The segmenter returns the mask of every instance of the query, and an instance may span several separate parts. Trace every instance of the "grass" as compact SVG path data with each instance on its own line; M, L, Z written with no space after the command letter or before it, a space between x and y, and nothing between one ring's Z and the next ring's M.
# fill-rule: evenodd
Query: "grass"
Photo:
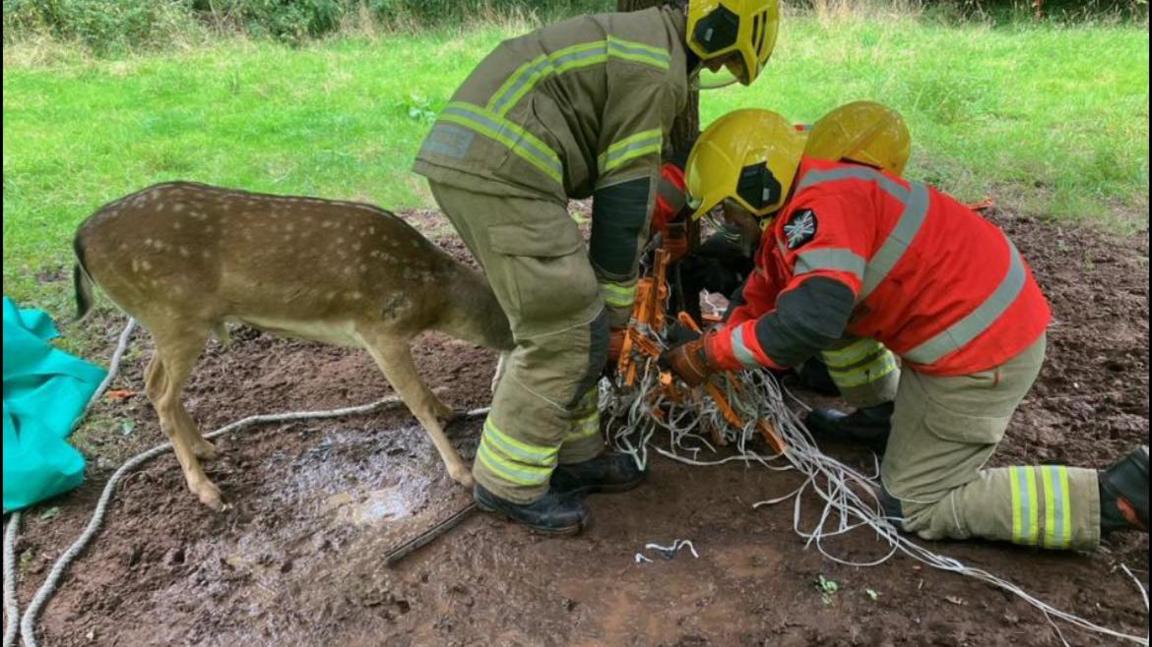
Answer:
M25 44L4 49L4 291L23 305L36 305L62 316L70 310L70 285L58 273L71 264L70 240L76 225L100 204L157 181L181 178L265 191L365 200L395 209L431 204L422 179L409 173L411 161L434 115L474 65L502 39L526 28L510 24L411 35L332 39L297 49L240 39L182 51L97 61L65 46ZM878 15L825 20L814 16L789 19L769 71L751 88L731 88L706 94L702 102L703 122L741 105L771 107L798 121L809 121L846 100L872 98L886 102L906 115L915 140L910 176L929 180L967 200L994 193L1000 202L1039 215L1117 223L1114 213L1140 213L1134 226L1147 226L1148 34L1146 26L1127 24L1078 26L942 24L933 20Z

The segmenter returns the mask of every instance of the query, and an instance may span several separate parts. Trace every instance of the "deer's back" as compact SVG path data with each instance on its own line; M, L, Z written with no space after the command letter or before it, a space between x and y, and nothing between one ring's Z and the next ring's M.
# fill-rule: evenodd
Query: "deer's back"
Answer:
M76 254L87 273L120 307L144 320L164 315L162 311L213 321L235 319L259 325L265 321L330 321L372 317L408 321L420 328L443 307L436 297L459 270L458 264L396 215L369 205L312 198L258 194L187 183L169 183L150 187L101 208L81 225L75 239Z

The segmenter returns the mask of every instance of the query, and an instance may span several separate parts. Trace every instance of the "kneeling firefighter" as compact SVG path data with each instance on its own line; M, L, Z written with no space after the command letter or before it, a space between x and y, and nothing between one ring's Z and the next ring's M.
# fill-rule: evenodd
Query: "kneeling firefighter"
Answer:
M697 217L720 205L729 221L771 219L756 256L756 269L744 288L744 300L723 326L666 352L662 360L689 385L703 382L712 372L795 365L850 338L877 340L902 359L889 438L881 466L882 501L904 529L927 539L978 537L1053 548L1092 549L1104 531L1148 528L1148 448L1144 445L1105 471L1052 465L984 469L1013 413L1037 377L1045 354L1049 306L1023 257L1000 229L943 192L861 163L822 160L804 155L804 142L783 118L766 110L730 112L707 128L689 156L685 177Z
M803 384L829 395L838 394L858 410L849 415L828 409L815 409L806 422L819 439L859 440L881 450L886 442L899 373L896 357L875 339L846 339L842 345L825 350L796 368ZM852 162L902 175L911 153L911 137L901 114L877 102L855 101L835 108L813 124L794 127L804 140L804 155L817 159ZM751 220L718 227L719 231L686 257L672 276L680 280L679 289L672 289L672 311L685 310L699 322L701 317L697 294L703 289L728 296L733 309L744 302L739 289L754 268L754 255L761 237L760 223ZM661 222L686 203L682 169L669 162L664 168L654 223ZM693 211L688 208L682 218L687 219Z

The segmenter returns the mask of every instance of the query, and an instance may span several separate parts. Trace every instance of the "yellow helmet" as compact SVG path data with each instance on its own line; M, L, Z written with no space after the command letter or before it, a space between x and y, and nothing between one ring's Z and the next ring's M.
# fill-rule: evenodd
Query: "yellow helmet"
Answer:
M743 85L749 85L755 80L768 60L775 46L779 22L778 0L690 0L687 13L687 43L690 49L704 61L739 52L739 58L727 67Z
M690 153L685 168L686 186L693 211L692 218L696 219L726 199L730 199L759 218L777 212L787 198L804 150L804 138L782 115L762 109L742 109L724 115L708 126L702 133Z
M811 157L834 161L846 160L869 165L901 176L910 157L911 139L907 126L899 113L878 103L870 101L856 101L839 107L828 113L813 125L809 131L805 154Z

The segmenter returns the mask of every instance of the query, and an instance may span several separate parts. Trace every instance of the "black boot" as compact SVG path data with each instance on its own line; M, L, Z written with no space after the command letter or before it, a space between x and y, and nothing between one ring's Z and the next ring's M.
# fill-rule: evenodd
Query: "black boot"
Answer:
M634 460L626 454L607 452L593 459L578 463L557 465L552 475L551 488L555 492L579 494L592 492L615 493L629 490L637 486L644 480L646 473L637 467Z
M839 388L832 379L826 364L818 358L814 357L804 362L800 367L794 369L799 385L818 394L830 396L840 396Z
M527 504L520 504L500 498L477 483L474 487L474 499L480 509L499 514L534 531L546 534L565 535L577 533L587 521L587 513L582 502L577 498L563 495L551 490L538 500Z
M885 403L876 406L860 408L849 414L833 409L815 409L808 414L805 421L806 425L817 440L825 439L841 442L858 442L882 452L886 446L887 440L891 430L891 419L894 409L894 403Z
M1106 470L1099 473L1099 479L1101 510L1101 530L1106 533L1118 530L1133 530L1148 531L1149 449L1145 444Z

